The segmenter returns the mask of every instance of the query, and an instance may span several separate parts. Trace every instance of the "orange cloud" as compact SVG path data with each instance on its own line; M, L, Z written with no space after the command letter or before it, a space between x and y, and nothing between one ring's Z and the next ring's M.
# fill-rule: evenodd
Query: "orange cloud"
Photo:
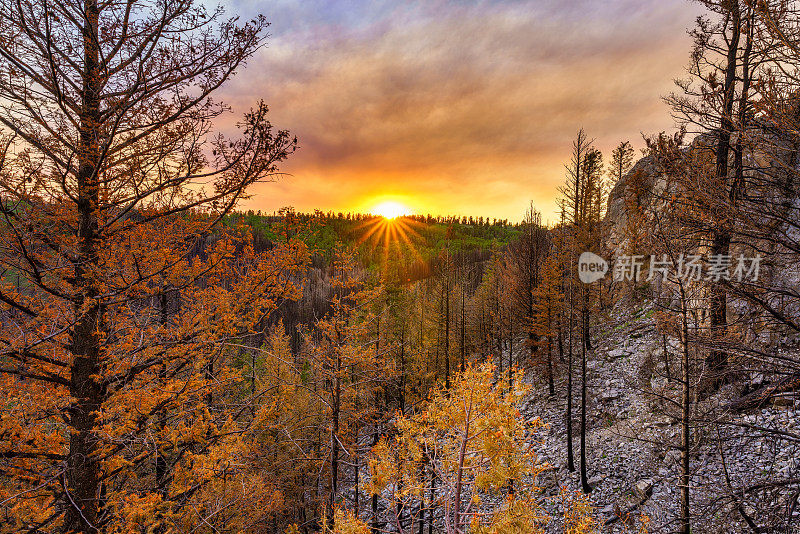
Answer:
M672 79L680 74L690 45L684 31L694 15L681 3L648 2L613 3L613 12L598 10L598 2L551 4L544 10L536 1L467 6L439 2L431 11L413 4L354 31L325 29L317 35L309 28L279 33L227 90L226 98L237 110L262 97L271 105L273 123L298 135L301 148L282 169L292 175L274 184L260 184L245 206L270 212L288 204L302 210L318 209L340 211L367 209L380 198L400 198L417 213L471 214L519 220L530 198L551 221L555 216L555 201L574 132L582 125L606 153L623 138L640 143L640 133L670 128L672 123L660 96L672 90Z

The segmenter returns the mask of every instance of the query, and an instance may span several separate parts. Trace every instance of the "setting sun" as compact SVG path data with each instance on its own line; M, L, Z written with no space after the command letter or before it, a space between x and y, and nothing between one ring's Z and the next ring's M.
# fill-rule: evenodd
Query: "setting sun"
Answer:
M394 201L384 201L377 205L371 210L375 214L381 216L387 219L393 219L400 216L410 215L411 211L404 205Z

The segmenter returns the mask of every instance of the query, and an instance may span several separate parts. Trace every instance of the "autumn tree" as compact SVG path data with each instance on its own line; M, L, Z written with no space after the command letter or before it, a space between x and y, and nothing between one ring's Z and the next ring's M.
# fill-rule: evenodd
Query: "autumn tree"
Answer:
M517 335L518 319L515 312L515 303L513 297L515 284L513 278L512 262L508 251L506 250L497 259L494 275L498 280L498 303L499 327L501 331L501 337L505 338L505 343L501 343L501 359L503 350L508 352L508 361L507 368L512 378L519 360L515 361L515 342Z
M707 319L695 341L705 352L704 383L699 390L703 397L711 395L725 380L768 375L770 383L732 403L734 409L715 412L714 426L742 425L741 411L768 400L779 391L795 390L799 375L797 358L782 353L779 361L771 356L788 332L797 332L797 312L783 303L796 300L796 292L783 273L797 262L797 102L798 79L796 69L784 67L796 61L798 9L794 2L702 2L707 9L692 33L695 43L686 79L668 101L686 129L701 134L675 148L661 138L652 143L665 157L670 187L665 195L678 215L677 224L694 239L694 252L717 258L726 269L716 276L705 276ZM796 492L796 485L785 480L765 480L752 473L745 479L726 481L725 499L743 525L753 531L785 527L771 503ZM755 439L776 439L784 449L793 446L771 428L762 428ZM760 273L734 271L750 258L760 257ZM720 457L730 463L732 456L725 443L719 441ZM754 496L767 483L774 495L769 499ZM709 514L691 510L695 524Z
M407 310L411 323L410 327L414 335L411 349L414 353L412 365L413 369L411 374L414 382L411 386L411 392L414 396L414 403L424 396L435 382L438 371L436 367L435 355L436 347L436 330L434 322L436 317L437 294L435 290L435 282L431 277L421 281L408 290L410 292L411 308Z
M236 476L237 467L226 459L242 429L216 404L222 390L239 379L226 363L225 343L248 334L281 298L293 296L287 275L302 259L302 251L290 243L267 254L255 254L246 231L215 231L216 223L246 195L247 186L275 176L277 166L296 146L288 133L271 128L263 102L242 117L237 138L215 135L210 124L227 110L213 95L264 44L266 21L260 17L243 24L190 2L104 2L86 1L5 3L0 10L0 101L3 146L0 248L2 313L0 378L7 412L1 422L3 528L79 532L111 531L131 524L200 525L231 505L217 484L225 475Z
M242 370L244 379L242 395L256 394L253 404L253 422L244 438L249 445L248 454L241 459L256 470L260 479L272 486L278 499L274 506L261 510L244 510L246 515L252 517L254 524L271 525L274 531L287 524L312 525L316 523L316 515L324 501L317 494L319 466L315 449L318 438L318 429L325 426L327 409L321 398L315 394L308 367L302 364L292 352L290 337L286 334L283 323L279 322L270 332L265 343L260 347L250 349Z
M458 303L458 325L459 347L459 371L462 372L465 370L467 355L469 349L467 331L469 294L472 293L474 273L468 257L463 253L458 256L456 271L457 271Z
M560 330L560 318L563 300L561 289L562 273L560 269L560 265L555 253L551 251L541 267L541 280L534 293L535 306L533 315L531 319L534 331L538 339L538 349L545 354L542 359L545 361L548 390L551 397L555 395L554 376L554 369L555 365L553 353Z
M432 308L433 304L426 290L430 287L429 281L424 281L413 287L407 284L401 284L386 288L387 298L387 307L384 314L384 323L383 334L391 345L390 350L393 356L396 373L394 379L396 383L392 389L394 400L393 405L403 411L409 406L414 405L425 395L434 382L436 372L430 348L430 322L434 315Z
M535 299L534 295L540 281L540 271L541 265L547 253L550 243L547 229L542 225L541 215L531 204L521 226L522 231L517 240L510 245L507 265L510 275L508 290L515 308L515 312L521 320L520 330L525 333L528 353L529 357L535 357L537 336L532 323L532 319L535 309Z
M452 315L451 310L454 282L454 259L450 247L450 237L453 231L450 226L447 230L447 239L443 249L438 255L435 273L438 297L436 316L437 333L436 354L437 379L440 368L443 367L445 385L449 386L451 377L451 339Z
M714 170L700 181L690 177L683 186L703 192L702 200L686 208L684 224L691 226L701 235L709 256L730 256L734 229L737 225L737 204L743 193L745 169L743 155L751 133L751 121L754 110L752 85L756 76L762 53L754 44L758 21L754 3L737 0L702 0L701 4L706 8L708 15L699 17L692 33L694 45L687 71L688 78L678 81L679 90L665 99L684 128L695 132L698 128L705 135L697 141L696 148L708 151ZM728 330L728 293L723 282L718 280L708 283L708 326L710 335L718 339L716 344L725 339ZM727 352L711 346L708 351L708 364L715 374L706 389L716 389L724 380L728 364Z
M474 336L480 341L484 342L487 348L486 353L492 354L500 372L507 370L513 372L513 359L515 312L514 300L509 292L510 287L515 283L507 268L507 255L497 247L493 247L491 256L486 265L480 282L473 295L472 304L474 317L472 327ZM505 352L509 352L508 362L505 361Z
M629 141L622 141L612 152L608 172L612 184L622 189L624 211L620 251L632 256L643 254L645 244L648 233L647 217L645 211L645 204L648 197L648 178L645 171L641 168L633 168L634 151ZM635 289L640 274L638 270L633 270L631 282Z
M520 416L517 407L525 394L525 387L515 380L509 384L505 379L495 383L495 372L490 363L477 366L468 365L464 373L457 375L450 390L440 388L434 391L426 407L417 414L398 417L397 434L392 440L385 439L374 449L370 465L370 490L387 497L395 505L389 508L398 510L391 519L394 529L399 532L412 532L414 521L401 522L402 513L417 514L422 510L420 503L430 494L436 495L431 504L443 508L443 528L445 532L537 532L542 531L544 515L536 500L535 476L542 470L525 434L543 424L537 419L527 422ZM430 471L439 483L432 489ZM503 498L498 506L490 496Z
M625 241L624 250L628 255L641 257L648 241L650 226L650 218L645 208L645 202L649 195L648 178L643 170L635 169L628 176L625 186L624 196L625 214L625 220L623 229ZM631 275L631 282L634 288L640 280L640 269L633 269Z
M686 534L692 532L693 518L691 499L693 477L691 457L695 441L696 422L694 417L697 395L702 378L703 367L697 363L698 333L701 327L697 307L700 285L697 281L687 280L681 272L683 260L693 248L695 241L691 230L680 224L681 217L676 209L680 196L675 196L667 206L663 213L654 212L654 251L659 253L659 265L651 265L651 270L657 270L658 282L663 286L655 305L663 311L666 319L661 321L662 330L680 342L680 376L677 380L680 388L671 406L678 409L673 415L680 424L679 441L668 445L680 451L680 460L678 516L679 532ZM674 138L660 136L647 142L651 155L656 157L661 169L668 169L674 160L684 156ZM669 358L668 349L665 343L665 359Z
M327 452L329 476L326 520L333 521L334 504L339 494L340 468L341 456L346 452L349 456L358 438L360 428L365 425L375 404L372 400L376 389L386 381L394 377L392 362L381 353L375 354L372 349L372 335L375 318L373 304L379 297L380 288L370 288L360 277L352 254L340 250L334 261L331 285L333 292L329 300L330 312L316 322L310 334L308 361L312 366L318 386L315 393L325 407L323 414L327 429Z
M622 141L611 151L611 159L609 163L609 177L613 183L618 183L628 173L632 166L635 152L629 141Z

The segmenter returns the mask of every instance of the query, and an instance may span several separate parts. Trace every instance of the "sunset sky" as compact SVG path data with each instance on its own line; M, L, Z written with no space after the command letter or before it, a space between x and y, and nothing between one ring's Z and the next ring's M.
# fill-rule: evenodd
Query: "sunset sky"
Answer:
M239 113L261 97L270 105L273 124L297 134L301 148L281 169L290 174L276 183L258 185L244 207L270 212L288 204L299 210L369 211L382 202L391 201L406 205L414 213L475 215L520 220L530 199L551 221L573 134L582 125L606 156L620 140L630 139L638 150L643 145L640 135L674 127L662 97L673 89L673 78L681 76L691 44L686 32L699 10L686 0L655 0L419 1L230 0L228 10L247 18L261 11L271 23L269 43L226 88L224 97Z

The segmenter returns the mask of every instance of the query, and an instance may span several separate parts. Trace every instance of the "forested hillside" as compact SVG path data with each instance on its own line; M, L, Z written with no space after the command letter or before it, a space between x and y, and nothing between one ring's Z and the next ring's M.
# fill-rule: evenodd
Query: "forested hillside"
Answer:
M229 110L216 94L267 41L265 18L242 21L189 2L17 1L0 5L0 291L0 531L41 533L471 533L720 532L800 532L800 403L800 195L798 171L800 140L800 10L793 2L707 1L695 27L687 77L666 100L679 124L678 133L647 135L641 159L626 140L605 156L584 129L577 129L559 192L557 222L546 225L533 202L517 223L478 216L437 216L243 211L241 202L256 183L276 180L299 140L270 123L267 105L256 101L230 137L216 134L215 121Z
M430 275L432 265L443 250L453 254L479 254L506 245L519 234L519 225L503 221L466 217L401 216L394 220L370 214L296 213L292 208L286 208L273 215L263 215L252 212L232 214L224 219L227 226L244 225L252 229L255 243L267 249L273 243L293 236L303 241L314 253L318 264L329 263L337 248L342 246L357 252L362 264L368 269L380 269L391 255L395 268L412 276L414 281Z

